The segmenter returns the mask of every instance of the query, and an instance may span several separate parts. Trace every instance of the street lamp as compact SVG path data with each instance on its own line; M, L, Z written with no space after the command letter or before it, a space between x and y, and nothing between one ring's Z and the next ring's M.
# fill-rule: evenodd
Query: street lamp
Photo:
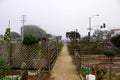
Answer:
M89 17L89 26L88 31L89 29L88 35L90 41L91 31L92 30L91 23L91 19L96 16L100 16L98 14L96 15L92 15L94 16Z

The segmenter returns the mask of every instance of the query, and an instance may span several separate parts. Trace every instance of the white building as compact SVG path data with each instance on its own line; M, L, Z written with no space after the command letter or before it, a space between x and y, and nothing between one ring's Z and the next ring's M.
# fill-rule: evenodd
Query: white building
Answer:
M112 32L114 33L110 36L116 36L114 35L120 34L120 29L111 29L111 33Z

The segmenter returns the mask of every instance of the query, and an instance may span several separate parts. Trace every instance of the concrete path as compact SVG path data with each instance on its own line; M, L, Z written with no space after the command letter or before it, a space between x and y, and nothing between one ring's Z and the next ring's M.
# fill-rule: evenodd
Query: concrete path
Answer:
M76 67L73 63L72 57L69 55L68 49L66 44L64 44L63 48L57 59L56 63L55 64L52 71L52 78L51 76L52 79L50 80L80 80L79 76L77 72Z

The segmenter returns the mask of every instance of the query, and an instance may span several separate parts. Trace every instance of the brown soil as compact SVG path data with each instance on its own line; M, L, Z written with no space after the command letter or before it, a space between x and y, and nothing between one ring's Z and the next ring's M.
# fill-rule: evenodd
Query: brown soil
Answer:
M51 76L52 74L51 79L52 80L80 80L79 76L77 72L76 67L73 63L72 57L69 55L67 45L64 45L62 50L59 56L58 57L56 62L53 68L52 72Z

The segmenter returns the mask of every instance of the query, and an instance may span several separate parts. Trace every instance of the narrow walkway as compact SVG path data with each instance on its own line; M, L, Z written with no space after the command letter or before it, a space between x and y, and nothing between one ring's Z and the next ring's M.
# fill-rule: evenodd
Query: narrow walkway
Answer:
M72 59L73 58L69 55L67 46L68 45L64 44L63 48L59 56L58 57L56 62L53 68L52 72L52 76L54 79L52 80L80 80L79 76L77 72L76 67L73 63Z

